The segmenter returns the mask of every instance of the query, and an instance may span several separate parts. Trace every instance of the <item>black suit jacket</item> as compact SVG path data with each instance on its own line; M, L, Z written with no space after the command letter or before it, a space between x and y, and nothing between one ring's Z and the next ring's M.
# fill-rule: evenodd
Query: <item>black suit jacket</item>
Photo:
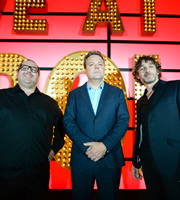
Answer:
M118 168L124 165L124 161L122 149L120 141L126 132L128 128L129 120L129 115L123 92L122 90L118 88L105 83L104 86L99 103L96 115L94 114L87 89L87 85L86 84L70 92L65 112L64 119L64 125L66 132L70 138L73 142L71 160L71 166L79 168L88 168L93 167L96 163L103 167L110 168ZM84 146L83 143L90 142L94 141L100 141L104 143L107 148L109 152L105 156L97 162L90 160L85 153L88 147Z
M154 95L155 95L152 104L148 119L149 137L150 145L154 162L162 175L168 176L175 175L180 169L180 81L171 81L167 82L160 80L159 85ZM137 168L141 168L141 159L139 155L143 139L143 135L140 130L140 113L141 109L142 97L137 101L137 124L136 135L133 153L133 165Z

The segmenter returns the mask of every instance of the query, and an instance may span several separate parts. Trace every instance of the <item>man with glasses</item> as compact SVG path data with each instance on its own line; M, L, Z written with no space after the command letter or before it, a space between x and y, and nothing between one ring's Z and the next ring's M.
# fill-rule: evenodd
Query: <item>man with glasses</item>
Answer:
M16 200L44 200L47 196L49 180L49 163L52 159L54 155L63 145L63 133L62 114L57 104L57 102L50 97L40 92L36 86L39 78L40 73L39 68L35 62L31 60L26 60L21 63L18 69L17 75L18 79L18 84L13 88L0 90L0 200L7 200L11 199Z

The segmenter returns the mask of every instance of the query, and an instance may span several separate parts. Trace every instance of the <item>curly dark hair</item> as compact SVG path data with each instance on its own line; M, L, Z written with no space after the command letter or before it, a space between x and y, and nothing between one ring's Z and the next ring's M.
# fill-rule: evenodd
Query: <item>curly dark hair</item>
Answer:
M134 67L132 71L132 73L134 77L134 79L142 85L143 85L143 84L140 79L137 78L137 76L139 73L139 68L141 67L142 63L142 61L148 62L149 61L153 62L151 63L155 65L158 72L159 72L158 77L160 79L162 75L161 72L161 65L156 61L154 56L143 56L139 58Z
M103 57L103 56L100 51L89 51L88 53L84 58L84 67L86 70L86 62L89 57L93 55L97 55L101 57L104 63L105 61Z

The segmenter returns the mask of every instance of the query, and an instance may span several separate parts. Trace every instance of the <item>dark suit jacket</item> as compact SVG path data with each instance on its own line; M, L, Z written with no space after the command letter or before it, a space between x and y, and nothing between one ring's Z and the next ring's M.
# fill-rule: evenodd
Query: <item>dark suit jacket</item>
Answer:
M155 95L152 104L150 113L148 118L149 138L153 159L157 167L162 175L169 176L176 174L177 171L180 170L180 81L171 81L167 82L160 80L159 85L154 95ZM137 124L136 135L133 153L133 165L137 168L141 168L141 158L140 160L139 155L141 144L141 138L143 141L143 135L141 135L140 126L140 113L141 109L142 97L137 101Z
M129 120L129 115L123 92L122 90L116 87L109 85L105 82L104 86L99 103L96 115L94 114L87 89L87 84L84 85L70 92L65 112L64 118L64 122L65 130L68 135L73 142L71 160L71 166L81 168L88 168L93 167L96 163L88 158L85 154L88 147L84 146L83 143L96 141L100 141L104 143L107 148L109 152L102 159L97 162L100 166L108 168L118 168L124 165L124 161L122 149L120 141L126 132L128 128Z

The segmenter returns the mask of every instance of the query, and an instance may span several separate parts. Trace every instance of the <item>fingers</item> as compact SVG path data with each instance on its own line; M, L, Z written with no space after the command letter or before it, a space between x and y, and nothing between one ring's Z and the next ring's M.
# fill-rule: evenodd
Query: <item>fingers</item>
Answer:
M136 176L135 172L132 168L132 175L135 180L138 181L137 177Z
M54 151L51 149L49 153L48 158L49 162L53 159L54 155Z
M139 173L139 179L142 180L143 176Z
M132 169L132 175L135 180L138 181L138 179L142 180L142 176L139 172L139 169L138 169L134 167Z
M88 158L95 162L96 162L102 158L102 156L100 155L88 155Z
M84 146L92 146L94 142L86 142L88 143L83 143Z
M106 149L107 150L105 146L102 142L87 142L89 143L84 143L84 146L88 146L90 147L86 150L85 154L89 157L88 158L96 162L102 158L103 158L106 153Z

